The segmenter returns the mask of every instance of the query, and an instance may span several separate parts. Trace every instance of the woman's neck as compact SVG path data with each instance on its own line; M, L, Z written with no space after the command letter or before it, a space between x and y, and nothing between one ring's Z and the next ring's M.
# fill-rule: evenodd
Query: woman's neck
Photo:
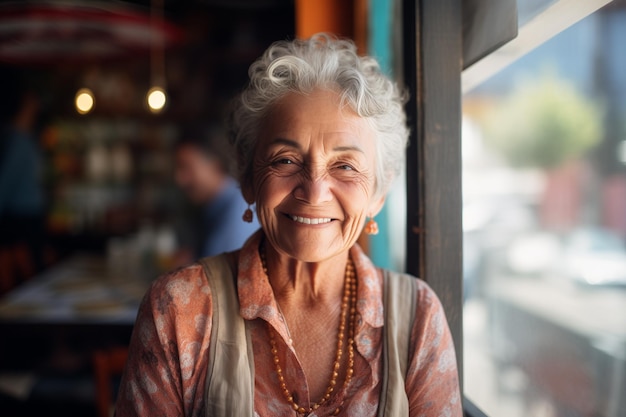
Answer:
M300 308L317 307L328 305L332 306L341 303L344 285L346 266L349 254L346 252L324 261L315 263L299 261L277 251L272 246L266 242L264 246L267 266L268 276L276 298L282 308L289 308L289 306L296 306Z

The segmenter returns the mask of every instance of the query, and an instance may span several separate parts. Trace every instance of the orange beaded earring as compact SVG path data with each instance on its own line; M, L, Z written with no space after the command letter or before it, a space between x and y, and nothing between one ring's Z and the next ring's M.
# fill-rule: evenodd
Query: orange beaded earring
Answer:
M244 222L251 223L253 222L253 212L250 207L249 205L248 207L245 211L242 217Z
M365 226L364 230L366 234L371 235L377 235L379 232L379 228L377 222L372 218L370 218L370 219Z

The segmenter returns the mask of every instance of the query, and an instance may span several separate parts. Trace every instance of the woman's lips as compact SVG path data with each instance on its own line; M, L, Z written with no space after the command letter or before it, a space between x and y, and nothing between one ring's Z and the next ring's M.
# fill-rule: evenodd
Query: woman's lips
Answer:
M330 218L310 218L293 215L289 215L289 219L290 218L295 222L303 224L307 224L314 225L330 223L333 220Z

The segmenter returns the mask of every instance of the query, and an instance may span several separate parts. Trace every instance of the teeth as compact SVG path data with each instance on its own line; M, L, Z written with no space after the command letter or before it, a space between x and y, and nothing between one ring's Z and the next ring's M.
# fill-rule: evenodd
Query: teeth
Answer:
M298 216L291 216L292 220L300 223L307 224L313 224L313 225L329 223L331 220L331 218L306 218Z

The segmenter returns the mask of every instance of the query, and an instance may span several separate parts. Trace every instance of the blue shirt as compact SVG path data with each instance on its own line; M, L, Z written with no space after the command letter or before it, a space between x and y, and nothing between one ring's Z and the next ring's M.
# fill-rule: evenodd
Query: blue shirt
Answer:
M248 207L235 180L229 179L226 186L217 197L205 207L203 214L203 221L204 225L201 251L200 256L210 256L241 248L250 235L258 229L259 225L256 219L251 223L244 222L242 218L244 212Z
M42 159L38 148L32 135L9 128L0 130L0 216L11 215L39 215L43 213L44 207L44 197L40 182L40 178Z

